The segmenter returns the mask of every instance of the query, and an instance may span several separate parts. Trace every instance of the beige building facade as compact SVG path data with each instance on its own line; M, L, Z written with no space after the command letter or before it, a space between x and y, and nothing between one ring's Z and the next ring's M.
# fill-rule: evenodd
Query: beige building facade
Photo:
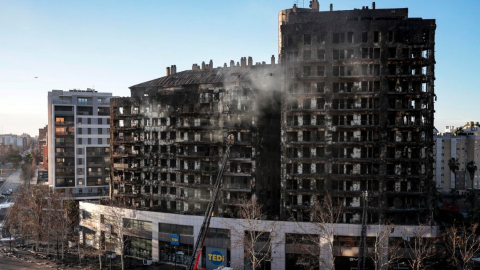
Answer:
M480 170L475 170L471 175L467 168L467 164L472 160L474 166L478 166L480 157L480 126L479 122L469 122L465 125L457 128L447 126L444 133L437 133L435 140L434 153L435 159L434 166L434 177L437 188L440 192L449 192L454 188L462 193L471 188L480 189ZM458 160L459 169L454 172L452 172L449 166L449 161L453 158Z

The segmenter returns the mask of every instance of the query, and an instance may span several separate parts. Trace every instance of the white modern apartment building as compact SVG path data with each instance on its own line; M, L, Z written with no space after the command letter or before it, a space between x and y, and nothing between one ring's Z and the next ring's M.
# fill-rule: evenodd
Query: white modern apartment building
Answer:
M465 125L457 128L451 126L447 126L444 133L438 133L435 138L434 154L435 160L433 173L437 188L441 192L450 192L451 188L463 193L468 189L480 189L480 169L470 173L468 169L468 162L474 162L471 164L480 168L480 126L479 122L469 122ZM449 166L449 161L453 158L458 160L459 169L453 173Z
M97 199L108 195L108 191L110 179L110 129L110 103L111 93L100 93L91 88L86 90L54 90L48 93L48 165L49 185L61 192L72 193L77 199Z

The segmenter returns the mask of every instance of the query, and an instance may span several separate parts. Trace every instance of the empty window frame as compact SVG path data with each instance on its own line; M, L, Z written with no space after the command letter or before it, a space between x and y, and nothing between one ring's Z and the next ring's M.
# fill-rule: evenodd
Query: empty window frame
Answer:
M362 32L362 43L367 43L368 41L368 32Z
M311 76L311 67L309 66L304 66L303 69L303 77L307 77Z
M308 61L312 59L311 54L311 50L304 50L303 53L303 59L304 61Z
M320 49L318 50L317 51L317 59L320 60L325 60L325 51L324 49Z
M325 66L317 66L317 76L322 77L326 76L325 75Z
M304 34L303 37L304 45L311 45L311 34Z
M326 40L326 33L319 33L321 34L317 35L317 44L325 44Z
M325 82L317 82L317 93L324 93L325 91Z
M354 33L352 32L347 32L347 43L354 43Z
M374 31L374 42L380 42L380 32L378 31Z
M333 69L333 76L345 76L345 66L334 66L332 67Z

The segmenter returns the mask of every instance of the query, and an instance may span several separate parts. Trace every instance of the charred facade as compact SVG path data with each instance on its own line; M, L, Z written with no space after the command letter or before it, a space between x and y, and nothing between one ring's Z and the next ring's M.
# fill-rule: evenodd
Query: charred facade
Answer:
M343 219L345 223L360 223L363 203L361 196L362 191L369 191L368 222L373 223L388 219L398 224L423 221L431 211L431 196L434 186L432 180L433 161L434 79L434 63L435 20L408 17L408 9L375 9L375 5L356 10L342 11L319 11L318 1L311 1L311 9L294 8L281 11L279 15L279 52L284 72L282 110L282 212L285 216L292 212L298 220L309 220L307 210L316 198L320 199L328 192L346 209Z
M367 8L345 11L320 11L318 1L311 1L311 9L293 8L279 12L279 65L272 55L271 64L260 63L254 64L251 58L243 58L236 65L232 60L229 67L213 68L213 63L192 66L191 70L176 73L176 66L167 69L167 76L132 86L130 98L114 98L111 103L112 181L114 195L142 207L164 211L204 214L225 148L222 141L229 134L234 134L237 141L228 162L220 199L215 213L235 214L237 198L257 196L273 215L309 221L308 208L328 193L346 208L342 223L359 223L364 202L360 195L368 190L368 223L390 220L398 225L425 221L432 209L433 175L434 65L435 20L408 17L408 9L383 9Z
M230 67L214 68L212 63L193 66L192 70L177 73L175 65L167 69L167 76L131 87L131 98L114 98L111 103L111 116L113 195L141 207L168 212L180 212L203 215L210 199L222 157L225 150L224 140L228 134L233 134L236 140L231 152L224 175L222 189L215 214L235 215L235 205L239 198L249 198L254 194L269 208L272 215L280 213L280 106L281 68L274 64L268 65L264 63L253 65L251 58L242 58L241 65L232 63Z

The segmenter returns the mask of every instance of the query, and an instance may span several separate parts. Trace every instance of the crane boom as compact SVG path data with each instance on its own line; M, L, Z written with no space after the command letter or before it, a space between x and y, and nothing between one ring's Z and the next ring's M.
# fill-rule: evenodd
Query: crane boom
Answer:
M210 201L206 210L204 220L200 229L194 249L193 255L188 268L189 270L193 270L196 266L196 260L198 264L198 259L196 258L200 256L200 251L204 244L205 239L210 223L211 218L219 192L226 163L230 153L230 148L234 142L234 136L231 134L226 137L226 149L216 180L213 195Z

